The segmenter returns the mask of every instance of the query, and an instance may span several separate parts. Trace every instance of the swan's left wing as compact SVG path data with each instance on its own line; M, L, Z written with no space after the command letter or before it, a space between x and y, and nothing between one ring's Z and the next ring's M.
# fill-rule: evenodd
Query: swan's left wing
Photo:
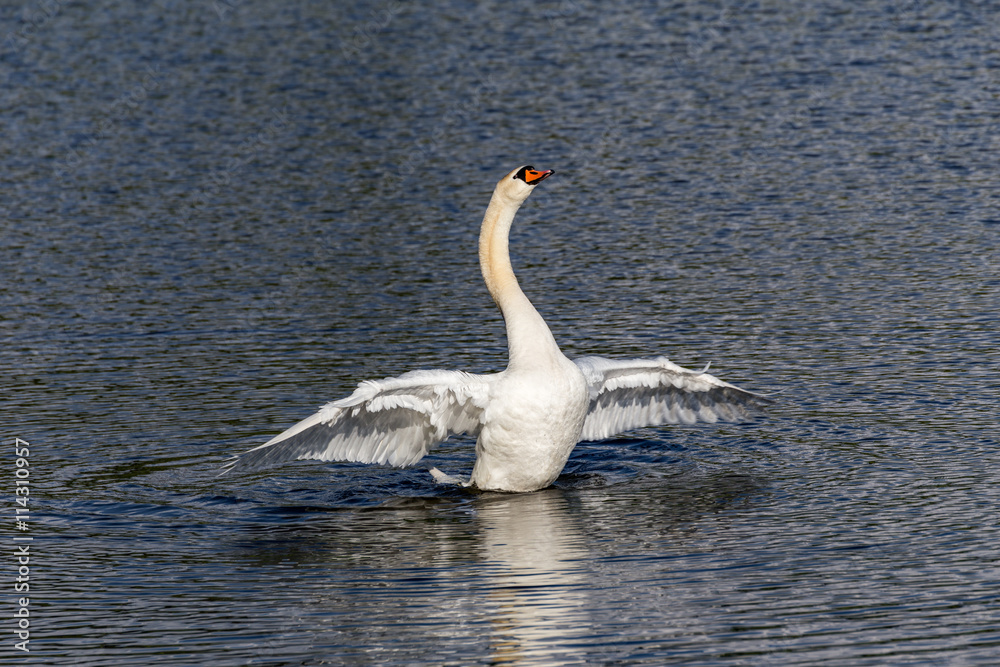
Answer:
M351 396L328 404L314 414L262 445L250 450L227 463L224 473L236 467L259 467L289 460L310 459L389 464L400 467L411 465L421 459L432 448L452 435L462 433L478 435L489 396L492 375L474 375L458 371L422 370L407 373L398 377L362 382Z
M707 373L685 369L662 357L650 359L615 360L598 357L585 357L574 360L587 379L590 391L590 405L581 436L581 440L598 440L635 428L673 423L693 423L698 420L714 422L720 419L735 421L748 417L751 410L763 408L770 400L727 383Z

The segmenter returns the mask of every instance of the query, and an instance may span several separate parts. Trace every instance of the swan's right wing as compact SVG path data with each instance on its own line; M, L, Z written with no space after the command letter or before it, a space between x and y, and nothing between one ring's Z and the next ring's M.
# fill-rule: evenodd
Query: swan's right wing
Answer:
M254 468L290 460L308 459L388 464L401 467L416 463L435 446L452 435L462 433L477 435L481 429L493 376L441 370L412 371L399 377L362 382L351 396L328 404L314 414L262 445L248 451L227 463L223 473L238 467Z
M573 360L586 376L590 390L590 407L583 427L582 440L598 440L635 428L673 423L692 423L698 420L714 422L720 419L734 421L748 417L752 409L760 410L771 400L746 391L706 373L684 369L661 356L653 359L614 360L598 357L585 357Z

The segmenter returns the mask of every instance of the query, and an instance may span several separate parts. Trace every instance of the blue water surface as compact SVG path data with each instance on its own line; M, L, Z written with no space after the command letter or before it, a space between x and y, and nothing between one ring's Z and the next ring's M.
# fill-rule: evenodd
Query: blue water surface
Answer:
M1000 451L998 439L1000 292L1000 11L989 2L681 2L618 6L588 2L219 2L3 4L0 16L0 231L4 246L0 302L5 512L3 664L76 665L988 665L1000 651ZM507 363L503 323L478 276L478 223L499 176L525 163L557 170L521 209L510 240L515 271L567 354L626 357L662 355L776 399L773 409L749 423L651 428L579 445L554 488L526 495L478 494L432 483L427 467L469 475L473 442L458 438L411 469L309 462L218 478L225 458L264 441L365 380L428 367L494 372ZM15 648L15 538L31 536L30 653ZM15 524L15 438L30 444L30 516L23 531Z

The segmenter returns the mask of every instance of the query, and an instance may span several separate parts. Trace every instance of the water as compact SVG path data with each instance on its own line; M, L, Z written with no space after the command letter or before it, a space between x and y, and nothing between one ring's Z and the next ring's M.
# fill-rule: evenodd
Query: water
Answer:
M18 652L10 620L3 635L4 663L62 665L426 664L430 665L671 664L992 664L1000 647L997 402L1000 191L997 173L1000 16L988 3L693 3L614 9L581 0L555 3L346 4L193 3L5 5L2 15L0 183L4 269L0 290L6 483L5 614L14 619L15 537L30 536L30 654ZM502 324L479 279L475 253L479 221L498 176L525 162L557 171L521 210L512 238L515 270L567 353L625 357L660 354L778 399L772 412L749 424L646 429L578 447L555 487L529 495L476 494L434 485L425 468L469 474L471 442L449 443L413 470L310 463L218 479L224 457L260 443L365 379L422 367L496 371L506 363ZM18 532L14 523L15 437L30 443L30 530Z

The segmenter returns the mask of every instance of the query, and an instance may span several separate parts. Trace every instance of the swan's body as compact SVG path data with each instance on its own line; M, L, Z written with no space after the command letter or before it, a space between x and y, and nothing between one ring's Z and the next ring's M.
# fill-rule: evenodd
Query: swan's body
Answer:
M317 413L229 463L227 470L239 465L252 467L293 459L339 460L407 466L418 461L433 447L455 433L478 435L474 470L468 483L481 489L518 492L542 489L557 479L577 441L596 440L640 426L740 418L767 400L701 372L686 370L662 358L617 361L591 356L571 361L560 350L545 322L519 287L509 259L508 236L516 212L537 184L554 172L523 167L505 176L497 185L482 223L479 247L480 266L488 290L504 316L509 346L509 366L500 373L478 375L446 370L414 371L395 378L362 382L352 396L328 404Z

